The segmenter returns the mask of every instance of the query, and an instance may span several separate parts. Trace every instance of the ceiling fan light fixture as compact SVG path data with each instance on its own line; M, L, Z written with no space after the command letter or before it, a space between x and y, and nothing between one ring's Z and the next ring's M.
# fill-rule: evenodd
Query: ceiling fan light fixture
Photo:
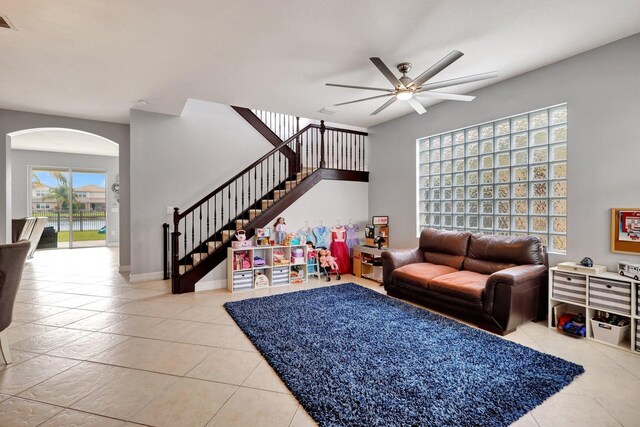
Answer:
M401 90L396 93L396 98L399 100L403 100L405 101L411 99L413 95L413 92L408 90Z

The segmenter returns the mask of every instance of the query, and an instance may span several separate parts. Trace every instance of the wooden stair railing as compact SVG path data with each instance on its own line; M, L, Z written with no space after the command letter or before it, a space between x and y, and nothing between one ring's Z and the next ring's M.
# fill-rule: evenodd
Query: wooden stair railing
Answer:
M195 284L226 258L226 250L237 230L245 230L249 238L253 235L255 228L264 227L281 212L322 179L340 179L360 181L369 181L365 163L365 139L367 133L337 128L326 127L322 121L320 125L311 124L297 132L190 207L181 212L175 207L173 218L173 231L171 235L171 273L173 294L195 291Z

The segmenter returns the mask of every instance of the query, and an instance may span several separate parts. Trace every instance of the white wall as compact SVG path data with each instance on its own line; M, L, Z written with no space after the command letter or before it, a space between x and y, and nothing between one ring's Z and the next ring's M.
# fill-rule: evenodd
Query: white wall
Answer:
M287 232L296 232L305 226L305 220L311 228L319 226L320 222L330 228L338 224L345 225L351 223L360 225L359 237L364 244L364 226L371 222L368 213L368 182L358 182L331 180L322 180L278 216L284 217L287 225ZM273 224L269 226L273 229Z
M131 111L131 216L132 240L131 273L134 279L156 277L162 270L162 224L166 222L172 225L172 215L167 214L167 207L178 207L184 210L274 147L229 106L189 99L180 117L176 117L134 110Z
M388 214L393 225L393 247L412 247L416 245L416 139L451 130L564 102L568 102L569 161L568 184L568 251L566 256L551 255L551 264L568 260L578 260L585 256L591 256L596 263L607 264L612 270L617 260L640 261L638 256L610 253L610 207L640 207L640 127L638 123L640 108L640 34L632 36L475 92L476 99L469 103L449 101L430 107L425 115L411 114L369 129L371 152L369 163L371 173L369 191L370 214Z
M107 245L116 245L119 241L119 207L110 188L119 172L118 167L118 157L48 152L24 150L12 150L12 218L19 218L28 215L29 194L31 177L29 173L29 166L44 166L85 169L105 170L107 175L106 194L107 224Z
M104 122L51 115L31 113L0 109L0 144L4 144L0 149L0 206L4 207L0 212L0 225L5 224L7 219L11 218L12 212L10 208L11 200L7 198L11 185L10 180L11 176L10 159L12 150L8 149L9 134L21 130L41 128L62 128L80 130L98 135L113 141L119 145L120 199L119 216L120 238L120 245L119 254L121 267L127 267L130 263L130 222L129 213L130 209L129 176L129 125L125 124ZM0 232L0 242L2 242L3 228Z

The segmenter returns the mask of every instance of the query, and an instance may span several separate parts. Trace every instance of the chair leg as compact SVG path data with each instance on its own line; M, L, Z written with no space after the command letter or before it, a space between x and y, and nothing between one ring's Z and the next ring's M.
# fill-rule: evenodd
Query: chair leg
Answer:
M1 352L5 362L5 364L11 364L12 360L10 352L8 337L6 330L4 330L0 332L0 352Z

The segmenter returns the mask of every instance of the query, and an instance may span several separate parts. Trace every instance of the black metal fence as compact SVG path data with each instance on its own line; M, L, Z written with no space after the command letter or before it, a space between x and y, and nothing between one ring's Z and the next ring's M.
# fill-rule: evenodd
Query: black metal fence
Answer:
M47 225L54 227L57 232L70 230L70 223L73 231L96 231L100 230L106 226L106 211L93 211L73 210L70 215L68 210L47 211L45 210L32 210L32 216L39 217L44 217L48 218Z

